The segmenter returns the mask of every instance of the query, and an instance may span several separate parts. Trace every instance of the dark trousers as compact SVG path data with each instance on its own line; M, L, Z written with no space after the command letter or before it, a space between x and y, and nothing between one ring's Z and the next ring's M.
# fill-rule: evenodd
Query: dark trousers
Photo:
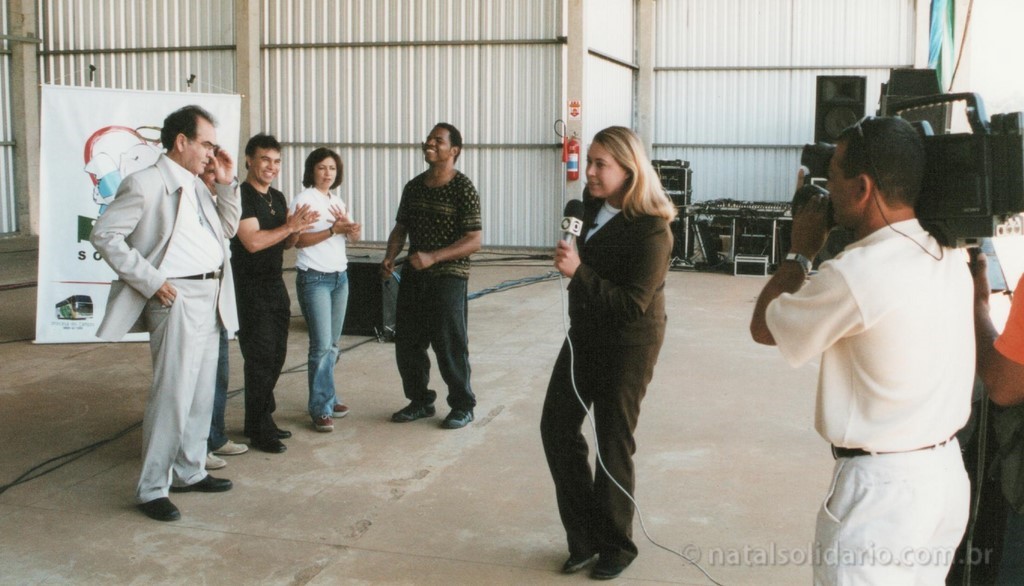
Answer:
M436 399L436 393L428 388L431 363L426 349L432 347L437 358L439 371L448 388L447 402L452 409L472 410L477 402L471 389L467 321L467 280L451 277L432 277L407 267L403 269L396 304L396 363L402 379L405 396L412 402L430 404Z
M595 474L591 469L588 458L588 445L581 430L588 408L593 408L600 459L615 481L632 496L635 483L633 457L636 447L633 434L637 424L641 403L651 378L661 343L642 346L584 346L575 341L575 379L579 394L587 408L580 404L570 379L570 356L568 343L563 345L550 379L541 417L541 438L554 483L560 516L567 535L570 555L597 553L604 559L627 564L637 556L637 548L632 539L633 504L599 466Z
M251 280L237 279L235 288L240 329L238 333L239 345L244 361L245 407L245 433L254 441L276 437L274 433L277 428L272 417L276 404L273 392L285 362L290 314L290 301L283 279Z

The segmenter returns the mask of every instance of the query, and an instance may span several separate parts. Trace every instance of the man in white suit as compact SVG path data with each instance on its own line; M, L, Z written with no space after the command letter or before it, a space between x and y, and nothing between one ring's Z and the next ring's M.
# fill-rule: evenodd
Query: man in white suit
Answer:
M233 237L241 214L231 155L217 147L213 117L199 106L182 107L165 118L160 139L166 151L153 166L127 176L120 185L115 200L95 224L90 240L117 275L111 286L106 312L96 336L114 342L129 332L149 331L154 376L143 420L143 466L136 494L139 509L150 518L162 521L178 520L181 514L168 497L168 492L220 492L230 490L232 482L207 475L204 466L211 417L220 325L232 332L237 330L237 317L230 301L234 296L225 238ZM216 168L217 204L198 176L211 161Z

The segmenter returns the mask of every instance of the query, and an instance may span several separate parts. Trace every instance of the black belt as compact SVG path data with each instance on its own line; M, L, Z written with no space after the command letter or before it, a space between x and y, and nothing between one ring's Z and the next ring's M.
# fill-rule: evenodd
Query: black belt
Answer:
M864 456L881 455L901 453L907 453L932 449L944 446L956 438L955 433L953 436L939 443L910 450L891 452L873 452L858 448L848 448L832 445L831 448L834 459Z
M206 273L180 277L173 277L176 279L199 280L215 279L219 279L222 274L222 270L219 269L214 271Z

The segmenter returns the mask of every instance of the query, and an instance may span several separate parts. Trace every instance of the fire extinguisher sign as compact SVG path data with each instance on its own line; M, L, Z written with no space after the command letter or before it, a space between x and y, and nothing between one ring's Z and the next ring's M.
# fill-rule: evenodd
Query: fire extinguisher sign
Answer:
M576 99L572 99L568 101L568 114L570 120L581 120L582 103L581 100Z

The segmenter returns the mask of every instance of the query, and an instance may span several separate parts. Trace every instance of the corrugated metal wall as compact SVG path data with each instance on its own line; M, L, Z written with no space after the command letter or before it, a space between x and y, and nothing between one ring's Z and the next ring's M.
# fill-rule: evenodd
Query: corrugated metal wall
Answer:
M583 145L588 144L595 133L610 125L635 126L635 92L635 0L605 0L597 3L589 3L585 6L587 27L586 40L590 53L587 58L586 100L583 105L585 126Z
M285 167L278 184L288 196L298 191L304 155L320 144L338 148L347 167L342 192L364 224L364 238L383 241L391 227L403 184L425 168L417 146L435 122L444 120L461 128L467 144L458 166L475 181L482 195L486 244L514 246L548 246L556 231L551 220L560 214L561 170L554 121L563 116L564 3L549 0L262 0L263 128L285 142ZM868 111L874 111L879 87L891 68L913 63L914 0L660 0L657 4L656 98L653 158L689 160L694 170L694 199L788 200L801 147L813 139L814 93L816 74L868 76ZM41 82L182 92L194 73L194 91L235 92L235 61L233 0L39 0ZM633 0L612 0L589 4L590 71L584 107L588 133L611 124L632 124L634 116ZM609 26L621 30L628 13L628 34L611 34Z
M867 75L866 111L875 113L882 81L887 81L890 68L913 65L914 0L659 0L657 7L656 101L654 158L689 160L693 169L694 201L728 198L750 201L788 201L792 195L801 148L814 138L816 75Z
M40 0L39 31L44 43L40 50L40 82L46 84L87 86L139 90L178 91L198 91L208 93L235 93L235 56L232 0ZM196 76L190 89L187 80L192 74Z
M589 54L587 66L587 98L584 102L585 137L582 144L588 145L596 133L606 127L613 125L634 127L634 103L635 69Z
M284 143L284 168L278 184L289 197L299 190L304 158L316 145L337 148L345 164L345 180L339 190L364 226L363 239L385 241L392 226L404 183L426 169L418 146L436 122L446 121L461 129L466 145L456 166L471 178L481 193L485 244L512 246L548 246L557 232L553 220L561 211L560 151L552 124L562 116L562 10L560 2L539 0L264 0L263 44L264 128Z
M11 90L12 62L10 42L4 39L0 41L0 234L15 232L18 227L14 183L14 140L13 136ZM0 3L0 35L10 35L8 7L7 1Z

